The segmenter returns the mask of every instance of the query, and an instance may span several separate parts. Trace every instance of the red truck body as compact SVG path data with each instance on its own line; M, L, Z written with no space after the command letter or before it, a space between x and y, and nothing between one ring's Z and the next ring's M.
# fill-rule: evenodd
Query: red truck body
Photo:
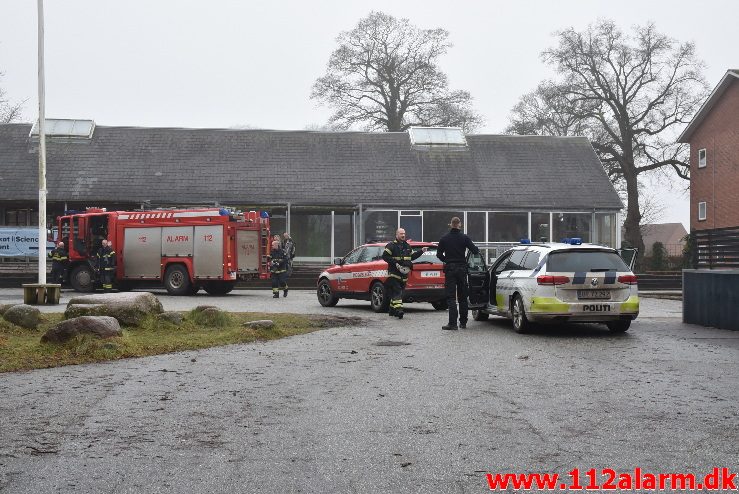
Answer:
M109 240L116 253L115 285L123 290L132 288L138 284L162 283L169 293L179 295L192 294L203 288L210 294L230 293L238 279L269 278L269 218L257 211L243 213L233 212L223 208L176 209L141 211L107 211L103 209L89 208L84 212L58 217L58 240L64 241L69 251L70 263L66 278L75 290L85 292L93 291L97 285L97 253L103 239Z

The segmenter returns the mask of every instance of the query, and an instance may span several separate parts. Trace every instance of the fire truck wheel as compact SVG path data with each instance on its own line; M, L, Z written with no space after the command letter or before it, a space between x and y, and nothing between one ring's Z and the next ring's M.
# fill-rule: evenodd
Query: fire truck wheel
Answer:
M94 289L94 275L92 269L86 265L78 265L73 268L70 275L70 283L74 290L81 292L92 292Z
M211 295L224 295L229 293L233 290L235 286L235 282L225 281L220 281L216 282L209 282L204 284L203 287L206 292Z
M370 287L370 295L371 307L374 312L382 313L388 311L390 301L387 292L385 285L381 281L377 281Z
M329 281L326 279L322 279L319 283L317 290L317 294L318 300L321 305L325 307L331 307L335 306L339 302L339 298L333 295Z
M187 269L182 264L176 264L168 267L165 273L164 282L165 287L168 293L172 295L185 295L189 292L191 283L189 277Z

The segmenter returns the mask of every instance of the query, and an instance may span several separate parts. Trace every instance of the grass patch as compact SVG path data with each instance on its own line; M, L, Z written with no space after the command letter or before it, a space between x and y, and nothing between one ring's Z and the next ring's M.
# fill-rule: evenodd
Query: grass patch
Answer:
M180 326L149 317L138 327L125 327L121 337L102 340L88 336L82 336L62 344L40 343L41 336L51 327L63 319L63 314L42 314L38 330L29 330L13 325L0 318L0 372L17 371L146 356L225 345L277 339L288 336L307 333L323 328L358 324L362 319L356 318L312 316L293 314L255 313L212 313L203 315L204 310L187 312ZM269 329L254 329L242 327L244 322L267 319L274 321L274 327Z

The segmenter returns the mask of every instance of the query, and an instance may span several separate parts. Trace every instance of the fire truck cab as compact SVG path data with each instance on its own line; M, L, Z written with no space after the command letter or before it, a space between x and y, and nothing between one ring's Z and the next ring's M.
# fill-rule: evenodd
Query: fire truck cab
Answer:
M90 209L58 217L58 238L68 246L70 263L66 279L76 291L91 292L98 286L97 255L103 239L109 239L116 254L115 286L121 290L127 290L139 285L163 284L169 293L174 295L195 294L201 287L210 294L225 294L231 291L239 279L258 278L265 279L269 277L269 216L256 211L241 213L222 208L178 209L139 211L109 211L97 208Z

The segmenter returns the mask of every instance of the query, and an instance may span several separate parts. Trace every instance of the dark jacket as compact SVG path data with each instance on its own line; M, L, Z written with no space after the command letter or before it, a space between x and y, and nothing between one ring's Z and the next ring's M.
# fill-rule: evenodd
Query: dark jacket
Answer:
M286 257L290 260L294 259L296 250L295 244L293 240L289 238L282 243L282 247L285 253Z
M98 259L98 269L102 271L110 271L115 270L116 264L116 252L109 246L99 248L97 255Z
M396 264L405 267L412 268L412 260L416 259L424 253L421 249L413 250L407 241L398 241L397 239L392 242L388 243L385 248L382 255L382 259L388 263L388 276L397 278L404 281L408 279L408 273L401 273Z
M278 274L283 273L287 271L287 257L282 247L277 249L273 249L270 254L270 270L272 274Z
M456 228L452 228L449 232L440 239L437 249L437 257L443 262L447 264L466 264L466 250L468 249L473 253L478 254L479 250L474 244L468 236Z
M68 256L68 252L65 248L55 247L48 255L52 261L52 267L63 267L67 265L69 260Z

